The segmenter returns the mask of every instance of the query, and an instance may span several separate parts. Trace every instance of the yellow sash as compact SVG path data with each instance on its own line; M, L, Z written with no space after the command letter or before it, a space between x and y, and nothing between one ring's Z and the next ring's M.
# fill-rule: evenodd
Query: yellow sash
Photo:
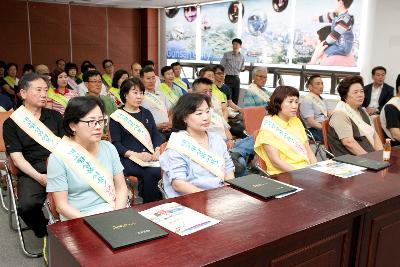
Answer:
M211 173L223 180L225 176L224 174L225 170L225 166L224 159L208 151L202 147L185 131L178 132L172 133L167 145L166 149L172 149L187 156L192 160L200 165Z
M188 91L187 84L184 82L183 81L181 78L175 77L173 81L174 84L182 90L186 91L187 93Z
M311 100L320 110L325 116L326 118L327 116L327 110L323 102L320 97L315 94L311 92L304 98L307 98Z
M166 113L168 118L168 114L167 109L163 102L160 100L158 96L152 93L150 93L147 91L145 91L144 95L147 100L157 108L162 111Z
M15 79L10 76L7 76L3 78L7 83L9 85L12 87L14 87L16 84L16 79Z
M103 79L106 83L108 87L111 87L112 85L112 80L110 76L108 74L104 73L102 76Z
M212 95L215 96L222 104L222 102L225 103L227 102L227 98L225 94L214 84L212 86Z
M282 141L296 153L300 155L309 163L310 161L308 157L307 151L303 143L296 137L290 134L279 126L272 118L271 116L265 116L262 123L260 131L261 130L263 130L271 132L272 134Z
M70 168L81 178L86 182L106 201L113 207L115 207L115 201L116 197L112 174L98 162L96 158L80 145L69 138L64 136L53 151L57 156L61 158L66 165Z
M56 102L60 104L65 108L67 106L69 99L66 97L60 94L55 92L54 88L49 88L48 91L48 97Z
M166 83L161 83L159 87L159 90L165 94L165 95L172 104L173 105L175 105L177 102L179 98Z
M382 127L388 137L390 137L393 141L394 139L391 134L389 130L388 128L387 130L387 122L386 118L385 109L386 105L390 104L394 106L400 111L400 97L393 97L387 102L380 113L380 118Z
M23 106L20 106L17 110L12 113L10 117L18 126L34 140L43 147L52 152L57 144L61 139L58 137L43 124L40 120L33 116L33 114Z
M252 94L257 96L262 100L265 102L268 102L269 100L269 95L264 91L259 88L256 84L252 83L251 83L248 88L248 89Z
M122 101L120 97L120 89L112 87L110 87L109 91L118 101L122 103Z
M374 137L375 131L374 127L365 122L362 118L361 115L352 108L346 103L342 101L339 101L335 109L335 110L340 111L344 113L355 123L358 128L366 137L372 146L374 146Z

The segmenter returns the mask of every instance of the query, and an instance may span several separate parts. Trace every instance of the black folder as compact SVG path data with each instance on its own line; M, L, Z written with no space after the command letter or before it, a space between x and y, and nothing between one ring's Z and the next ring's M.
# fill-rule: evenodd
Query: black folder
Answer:
M389 166L390 166L389 162L383 161L378 161L365 158L348 154L344 155L333 158L333 160L340 162L346 163L358 166L365 167L365 168L377 171L381 170Z
M230 184L235 187L239 188L262 197L266 199L274 197L283 194L292 192L298 190L295 188L281 183L272 179L260 176L260 175L253 174L228 180L226 182Z
M136 211L130 208L128 208L86 217L82 219L104 240L105 240L112 249L116 249L154 239L163 237L169 234L154 223L141 215Z

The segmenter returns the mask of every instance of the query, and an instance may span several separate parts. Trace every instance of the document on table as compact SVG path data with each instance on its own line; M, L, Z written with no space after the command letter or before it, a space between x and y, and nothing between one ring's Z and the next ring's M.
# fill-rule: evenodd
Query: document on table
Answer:
M310 166L310 168L321 172L336 176L342 178L349 178L363 173L367 169L366 168L353 165L345 163L343 163L331 160L328 160L320 162Z
M212 218L189 208L174 202L163 204L140 212L139 213L143 216L157 224L181 236L185 236L219 223L221 221Z

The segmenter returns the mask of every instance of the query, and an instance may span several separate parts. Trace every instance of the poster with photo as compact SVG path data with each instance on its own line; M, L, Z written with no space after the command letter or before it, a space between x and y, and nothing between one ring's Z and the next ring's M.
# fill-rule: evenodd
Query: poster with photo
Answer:
M318 5L314 0L304 0L296 2L295 22L293 46L293 64L303 64L327 66L357 67L360 35L360 26L362 19L362 1L354 1L349 8L342 4L347 1L325 0L318 1Z
M181 8L167 9L165 10L166 20L166 39L167 43L166 47L167 51L167 59L171 59L196 60L196 23L199 18L197 16L197 8L194 6L188 6L190 7Z
M201 60L212 61L219 61L222 57L224 52L232 50L231 40L237 37L238 22L239 16L239 2L224 2L226 3L221 3L201 6Z
M242 25L242 53L244 54L246 62L254 63L277 64L282 64L289 63L288 52L290 44L290 34L292 7L288 0L266 0L262 1L256 0L243 1L245 12Z

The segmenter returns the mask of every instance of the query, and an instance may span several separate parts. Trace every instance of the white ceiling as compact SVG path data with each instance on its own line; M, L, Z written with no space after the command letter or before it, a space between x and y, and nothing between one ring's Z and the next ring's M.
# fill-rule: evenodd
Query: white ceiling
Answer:
M68 3L72 4L83 5L97 5L110 7L127 8L162 8L176 6L195 4L210 2L215 2L211 0L72 0L74 1L68 0L30 0L33 2L59 3L68 4Z

